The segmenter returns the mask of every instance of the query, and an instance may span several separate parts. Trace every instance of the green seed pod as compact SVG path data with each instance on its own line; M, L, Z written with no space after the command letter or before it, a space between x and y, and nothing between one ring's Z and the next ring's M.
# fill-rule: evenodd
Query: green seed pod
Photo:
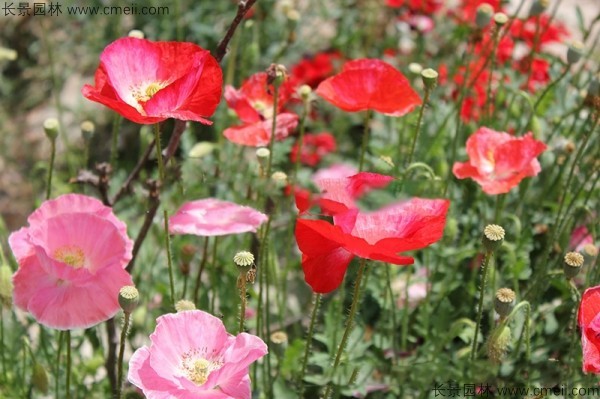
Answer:
M497 313L502 317L508 316L514 307L516 295L514 291L508 288L501 288L496 292L494 304L494 307Z
M483 240L483 244L487 251L493 252L501 246L503 242L505 234L504 230L501 226L493 224L485 226Z
M130 313L136 308L139 301L139 293L137 289L133 286L125 286L120 289L118 300L121 307L125 313Z

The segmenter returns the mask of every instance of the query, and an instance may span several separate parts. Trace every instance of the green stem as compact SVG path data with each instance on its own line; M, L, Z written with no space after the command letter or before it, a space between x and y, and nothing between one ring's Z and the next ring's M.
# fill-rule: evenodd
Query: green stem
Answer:
M47 181L46 200L50 199L51 195L52 179L54 167L56 148L56 140L54 139L50 139L51 147L51 152L49 164Z
M117 391L117 399L121 399L122 394L123 376L123 361L126 338L128 333L129 328L130 314L129 312L124 312L124 318L123 327L121 332L120 343L117 365L118 370Z
M505 200L506 198L506 194L498 194L496 198L496 203L493 222L494 224L498 224L500 220L500 218L504 205Z
M295 184L297 181L297 175L300 163L303 144L305 132L306 119L310 110L310 101L311 100L307 99L303 101L304 106L302 114L299 125L299 135L297 143L297 147L296 158L294 164L294 169L293 180Z
M115 171L117 166L118 152L118 141L119 131L121 123L122 118L120 114L115 114L113 122L112 130L111 149L110 160L110 164L113 168Z
M485 291L487 276L488 267L492 252L486 251L484 259L481 270L481 283L479 291L479 300L478 305L476 326L475 327L473 340L471 354L471 361L474 361L476 357L477 347L477 342L479 330L481 325L481 321L483 312L483 303Z
M391 341L392 353L394 354L391 359L392 367L396 362L396 332L396 325L397 327L396 318L396 304L394 295L392 287L392 277L390 271L390 265L388 264L385 269L386 271L386 286L387 292L389 296L391 304L390 308L391 310L391 326L392 330L390 336L391 334Z
M360 293L361 281L365 272L366 266L366 259L361 258L359 268L354 287L353 298L345 328L342 338L338 348L331 373L332 380L328 385L325 392L324 399L328 399L332 393L333 387L333 378L335 378L336 373L341 361L342 356L349 337L352 330L354 318L356 314L360 300Z
M533 106L527 123L525 126L530 128L532 121L535 116L538 109L543 100L553 87L557 85L567 74L569 71L569 67L566 65L563 71L559 77L546 86L544 90L537 99Z
M58 337L58 342L57 353L55 369L55 397L58 398L60 397L59 392L59 385L60 365L61 355L63 343L63 339L65 332L66 331L60 331Z
M407 348L408 333L409 317L409 290L411 274L411 269L408 267L405 286L404 289L404 299L402 316L401 333L401 347L404 352Z
M299 389L299 398L303 398L304 388L304 384L303 380L305 375L309 357L312 346L312 342L314 331L315 325L322 296L322 294L318 293L313 293L313 306L310 323L306 339L305 349L299 379L300 388Z
M487 106L486 119L488 122L491 118L493 111L493 106L494 102L492 98L492 90L493 76L496 64L496 54L499 41L499 29L497 26L494 31L493 46L492 53L490 54L491 60L487 90L486 99L487 97Z
M207 235L204 239L203 251L202 254L203 257L200 263L198 272L195 283L193 300L194 299L195 306L199 306L199 291L201 283L201 279L208 257L208 250L209 238Z
M66 362L66 399L70 399L71 395L70 394L71 372L71 361L72 363L71 354L71 335L70 330L66 330L65 334L66 336L67 357Z
M270 178L271 174L272 163L273 155L273 151L275 139L277 114L278 100L279 86L276 82L273 86L274 87L273 94L273 109L272 126L268 150L269 148L269 155L267 167L266 172L266 179Z
M210 301L210 313L214 314L217 294L218 292L218 286L219 286L217 277L218 273L218 269L216 259L218 244L218 236L214 237L212 252L212 259L211 257L213 263L211 269L210 267L211 273L212 287L212 295Z
M175 306L175 298L174 279L172 261L171 248L169 230L169 226L168 213L166 209L163 210L164 219L165 239L165 243L167 251L167 260L169 276L170 291L171 303L173 310Z
M242 272L239 276L240 286L240 297L241 301L240 306L240 312L239 333L244 332L245 314L246 308L246 274Z
M426 85L425 90L424 99L421 107L419 111L415 132L409 155L405 164L408 167L412 162L416 148L417 143L420 133L422 121L425 109L428 103L431 91L432 90L428 87Z
M365 116L364 126L363 137L360 156L359 167L359 171L363 171L364 162L364 158L367 151L370 133L370 123L372 116L372 111L367 109Z
M6 365L5 353L6 351L4 343L4 311L2 307L0 307L0 353L2 368L2 374L4 383L8 385L8 379Z
M156 149L156 153L158 165L160 182L162 183L164 180L165 176L164 165L162 156L162 152L160 136L160 123L156 123L154 126L155 141Z

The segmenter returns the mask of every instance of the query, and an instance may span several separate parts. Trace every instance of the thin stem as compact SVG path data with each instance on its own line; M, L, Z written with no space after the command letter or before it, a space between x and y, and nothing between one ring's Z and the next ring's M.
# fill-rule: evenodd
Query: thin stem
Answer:
M117 166L118 152L118 141L119 131L122 119L121 115L115 114L113 122L112 130L111 149L110 160L110 164L115 170Z
M370 123L372 116L372 111L367 110L365 116L364 126L363 137L360 156L359 167L359 171L363 170L364 163L364 159L367 149L369 140L370 132Z
M49 164L47 182L46 199L50 199L51 195L52 179L53 174L55 157L56 149L56 140L54 139L50 139L51 147L51 152Z
M159 179L161 183L164 181L165 176L164 165L162 155L161 143L160 138L160 123L154 124L155 143L157 160L158 164L159 174Z
M60 384L59 383L60 379L58 378L60 374L60 365L61 355L63 343L63 339L65 332L66 331L60 331L58 337L58 343L56 360L55 371L55 397L58 398L60 397L59 392L59 388Z
M304 388L304 384L303 380L305 375L308 362L309 355L311 350L315 324L317 318L318 312L320 305L322 294L318 293L313 293L313 307L308 331L306 339L305 349L299 379L300 388L299 389L299 398L303 398Z
M424 111L428 103L430 95L431 89L426 86L425 89L424 99L421 107L419 111L415 132L409 155L405 164L408 167L412 162L413 157L415 152L417 143L420 133L423 115L424 115Z
M219 285L217 279L218 272L216 258L217 260L217 252L218 236L214 237L212 252L212 262L213 262L211 270L211 275L213 295L212 295L210 303L210 313L214 314L217 294L219 289L217 289Z
M272 127L271 132L268 149L269 149L269 155L266 172L266 179L270 178L271 174L272 163L273 155L273 150L275 139L276 127L277 113L279 90L279 86L276 82L273 85L274 88L273 93L273 108Z
M500 220L500 216L502 212L504 205L505 200L506 198L506 194L499 194L496 199L496 203L493 222L494 224L498 224Z
M246 308L246 274L241 272L238 278L240 291L240 297L241 301L240 306L240 314L239 329L239 333L244 332L245 314Z
M353 298L345 328L334 362L332 371L331 372L332 380L328 385L325 392L324 399L328 399L332 393L333 387L333 379L335 376L340 363L348 339L352 330L354 318L360 301L360 293L361 281L365 272L366 266L366 259L362 258L360 262L358 273L355 282L353 294Z
M478 305L476 326L475 327L473 340L471 354L471 361L474 361L476 357L477 347L477 342L479 330L481 325L481 321L483 312L483 303L485 291L487 276L489 261L492 256L492 252L486 251L484 259L481 270L481 283L479 291L479 301Z
M566 76L569 71L569 67L566 65L563 71L559 77L546 86L544 90L537 99L532 108L531 114L525 127L531 126L532 121L536 114L538 108L541 104L546 95L550 92L551 89L555 86Z
M128 333L129 328L130 314L129 312L124 312L124 316L123 327L121 332L119 352L117 366L118 370L117 391L117 399L121 399L122 392L123 378L123 361L126 338Z
M245 14L247 13L257 0L249 0L245 1L239 1L237 13L223 38L219 43L217 49L215 53L215 59L219 62L222 60L227 51L227 46L233 35L237 27L243 19Z
M169 226L168 213L166 209L163 210L164 220L165 243L167 251L167 260L169 275L170 293L172 309L175 307L175 299L174 278L172 260L170 239L169 230Z
M0 353L2 368L2 374L4 383L8 385L8 380L6 364L5 353L6 351L4 343L4 310L0 306Z
M294 167L293 180L295 184L297 180L297 175L301 159L302 150L305 132L306 119L310 110L310 101L311 100L307 99L303 101L304 108L303 106L303 112L299 124L299 134L296 146L297 148L296 154L296 158L294 163Z
M409 267L406 273L407 273L406 280L404 288L404 296L402 317L401 326L401 347L404 352L407 348L408 333L409 317L409 294L410 282L412 271L410 267Z
M207 235L204 239L203 252L203 257L200 263L198 272L195 283L194 292L194 303L198 306L199 295L199 291L201 283L201 279L208 257L208 250L209 238Z
M71 372L71 361L72 363L71 354L71 335L70 330L66 330L65 334L66 338L67 355L66 364L66 399L70 399L71 395L70 394Z
M486 94L487 102L487 106L486 119L489 121L491 118L493 111L493 106L494 102L492 98L492 87L494 71L496 66L496 57L495 55L498 47L499 41L499 27L496 27L494 31L493 38L493 44L492 53L490 54L491 60L487 90L487 96Z

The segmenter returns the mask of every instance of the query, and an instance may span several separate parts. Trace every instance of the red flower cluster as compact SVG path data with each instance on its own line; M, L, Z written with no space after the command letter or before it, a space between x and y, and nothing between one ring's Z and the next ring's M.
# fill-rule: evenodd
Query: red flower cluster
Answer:
M321 161L322 157L331 152L335 151L336 147L335 137L326 131L321 133L313 134L306 134L303 138L300 153L300 160L303 164L314 167ZM298 155L300 145L297 143L291 148L290 159L292 162L296 162Z
M350 262L355 256L367 259L383 261L399 265L408 265L414 262L412 257L398 255L399 252L414 250L428 246L441 238L445 224L449 201L414 198L410 200L391 204L374 212L363 212L356 207L354 200L373 187L383 187L393 179L387 176L364 172L347 178L331 179L325 184L329 187L319 202L324 210L333 215L333 224L323 220L311 220L301 219L297 221L295 233L299 248L302 253L302 265L306 281L315 292L326 293L333 291L340 285Z
M401 116L410 112L422 102L420 97L411 87L407 78L392 66L378 59L357 59L346 63L340 73L323 81L317 88L316 93L332 104L345 111L350 112L373 110L391 116Z
M219 104L222 90L222 73L219 64L207 51L192 43L180 42L153 42L148 40L128 37L119 39L107 46L100 56L100 65L95 74L95 86L85 85L82 90L83 95L90 100L98 102L112 109L131 121L142 124L153 124L169 118L184 120L191 120L206 124L212 124L206 118L212 115Z
M227 128L223 133L226 138L232 142L242 145L255 147L268 145L271 136L274 111L273 86L267 83L268 75L262 72L253 75L244 82L239 91L230 86L225 87L225 98L229 107L234 110L244 125ZM276 120L275 139L281 140L288 136L298 124L298 118L296 114L284 111L284 107L291 97L294 91L294 86L287 80L281 86L278 91L277 114Z
M394 8L404 7L408 8L411 12L421 14L427 15L431 15L435 13L441 9L443 5L443 0L386 0L386 5L390 7L396 7Z
M600 373L600 285L586 290L582 296L578 316L578 321L581 331L581 337L583 357L583 371L598 374Z
M491 195L505 193L518 184L523 178L537 175L542 170L537 158L546 148L546 144L534 139L531 133L527 133L524 137L516 138L507 133L494 131L483 126L467 139L466 150L470 160L464 163L456 162L453 167L453 173L458 179L471 178L481 185L484 192Z
M340 53L336 51L329 52L320 52L311 57L306 57L291 67L291 78L299 85L306 84L312 88L316 88L324 79L334 74L335 68L334 63L342 58Z

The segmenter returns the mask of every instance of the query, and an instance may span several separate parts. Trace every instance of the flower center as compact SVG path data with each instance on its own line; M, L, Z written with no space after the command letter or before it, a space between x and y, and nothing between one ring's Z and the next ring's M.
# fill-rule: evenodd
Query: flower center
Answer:
M165 82L151 82L144 87L144 84L140 87L136 87L132 90L132 94L136 101L141 102L145 102L150 100L155 94L166 86Z
M187 378L195 384L199 386L203 385L208 379L211 373L216 370L220 369L223 364L224 363L217 358L209 359L198 355L206 356L206 351L193 350L183 355L182 360L182 369Z
M84 267L85 263L85 255L82 249L76 246L67 245L57 249L54 253L54 258L76 269Z
M257 111L266 119L271 119L273 116L273 106L270 106L265 103L261 101L256 101L252 103L252 105L255 109Z

